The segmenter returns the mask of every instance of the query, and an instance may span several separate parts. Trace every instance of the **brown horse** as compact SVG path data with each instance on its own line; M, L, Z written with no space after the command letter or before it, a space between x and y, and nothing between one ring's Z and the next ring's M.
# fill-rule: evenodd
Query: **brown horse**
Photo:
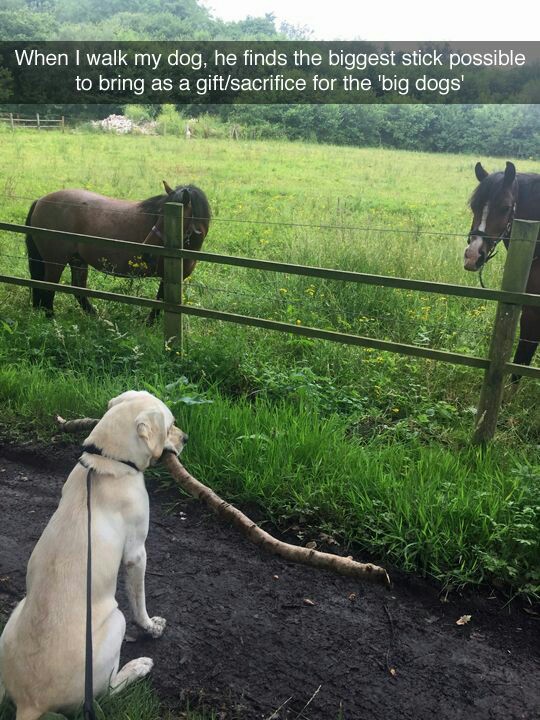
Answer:
M180 186L173 190L164 180L165 194L152 197L141 202L136 202L111 198L81 189L56 191L43 197L33 203L27 216L26 225L36 227L141 243L141 257L135 258L121 249L103 248L97 245L70 242L59 236L53 239L27 233L26 240L31 278L58 284L66 265L70 264L73 286L86 288L89 266L110 274L128 277L163 277L163 260L144 253L144 244L163 245L163 211L166 202L176 202L184 205L184 248L199 251L208 232L211 214L209 203L203 191L194 185ZM43 309L49 314L53 313L54 291L32 288L33 307ZM77 300L85 312L95 313L87 297L77 295ZM190 276L197 261L186 259L183 264L185 277ZM163 298L163 281L160 282L157 299ZM158 311L152 311L151 320L155 319Z
M540 220L540 174L528 173L517 173L513 163L507 161L505 171L488 174L479 161L474 168L479 184L471 198L470 205L473 215L473 219L464 258L464 269L472 271L480 270L493 256L496 247L501 240L508 250L513 219ZM540 340L540 307L523 306L520 322L520 336L514 359L515 363L529 365ZM536 246L526 289L527 293L540 294L540 235ZM511 381L516 382L520 376L513 376Z

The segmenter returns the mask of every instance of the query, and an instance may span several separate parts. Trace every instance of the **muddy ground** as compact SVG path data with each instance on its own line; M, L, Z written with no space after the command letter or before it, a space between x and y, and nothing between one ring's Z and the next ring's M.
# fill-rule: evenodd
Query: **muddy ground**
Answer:
M372 720L491 720L538 719L540 715L540 621L518 602L506 607L501 596L469 593L444 600L435 585L391 570L395 586L390 590L284 562L262 552L193 501L177 502L177 495L151 487L151 524L148 545L147 595L149 612L169 619L164 637L156 641L141 639L125 643L125 659L148 654L156 661L152 681L161 698L173 708L181 706L188 697L219 709L223 719ZM62 484L77 457L77 448L62 446L43 451L0 445L0 607L8 612L23 595L25 569L31 550L56 506ZM468 624L458 627L455 621L463 615L473 616ZM130 627L128 637L133 640L137 632ZM126 604L120 591L121 608Z

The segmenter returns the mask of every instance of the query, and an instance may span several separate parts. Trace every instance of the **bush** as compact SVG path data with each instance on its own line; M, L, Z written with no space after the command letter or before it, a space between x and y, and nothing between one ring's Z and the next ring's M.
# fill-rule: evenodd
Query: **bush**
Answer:
M135 124L147 123L153 120L153 114L151 110L151 106L133 104L124 105L123 114Z
M173 104L167 104L162 106L161 111L157 119L157 130L159 134L185 135L186 121L182 114L178 112Z
M226 138L230 136L231 132L231 126L222 122L220 119L208 114L203 114L190 123L190 129L193 135L193 136L203 138Z

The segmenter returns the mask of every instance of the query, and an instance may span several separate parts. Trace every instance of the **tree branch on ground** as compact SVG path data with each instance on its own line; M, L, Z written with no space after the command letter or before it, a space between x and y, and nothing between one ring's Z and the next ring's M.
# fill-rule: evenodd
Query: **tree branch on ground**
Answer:
M183 490L193 497L203 502L221 518L229 521L243 533L250 541L272 554L277 555L289 561L336 572L340 574L381 583L390 586L390 580L385 568L373 564L356 562L351 558L323 552L282 542L260 528L242 512L218 496L215 492L192 476L185 468L174 453L169 452L162 458L166 468ZM98 423L98 419L86 418L69 421L57 416L57 422L63 432L74 433L92 429Z

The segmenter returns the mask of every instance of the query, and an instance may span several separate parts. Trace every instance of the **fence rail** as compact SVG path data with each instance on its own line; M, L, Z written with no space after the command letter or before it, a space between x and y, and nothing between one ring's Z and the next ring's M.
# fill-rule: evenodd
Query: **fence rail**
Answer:
M140 306L164 311L164 335L169 342L173 338L182 345L182 316L188 315L234 323L302 336L483 369L485 376L475 434L476 442L485 442L492 437L501 400L503 379L509 372L540 380L540 369L511 363L510 354L520 308L524 305L540 307L540 295L530 294L524 291L540 226L540 222L515 220L505 270L502 289L498 290L308 266L190 250L183 247L183 205L168 202L165 207L165 246L157 246L77 234L4 222L0 222L0 229L19 234L30 232L36 236L61 238L74 243L82 243L123 250L128 254L137 257L142 253L164 258L164 301L0 274L0 282L34 288L38 288ZM498 310L488 358L306 326L188 305L182 302L182 259L188 259L271 272L284 273L391 288L442 294L498 302ZM505 340L499 344L499 337Z
M23 127L41 130L42 129L60 129L63 133L65 128L65 119L64 115L59 118L44 118L38 113L31 117L21 117L12 113L0 115L0 121L10 125L11 129L14 130L18 127Z
M437 282L371 274L310 266L305 266L238 256L232 256L201 251L195 251L179 247L168 247L145 244L143 252L165 258L187 259L281 273L358 283L391 288L425 292L491 301L496 301L540 307L540 295ZM0 229L16 233L27 233L30 229L33 235L89 244L114 249L122 249L136 256L141 254L142 245L133 242L34 227L0 221Z

